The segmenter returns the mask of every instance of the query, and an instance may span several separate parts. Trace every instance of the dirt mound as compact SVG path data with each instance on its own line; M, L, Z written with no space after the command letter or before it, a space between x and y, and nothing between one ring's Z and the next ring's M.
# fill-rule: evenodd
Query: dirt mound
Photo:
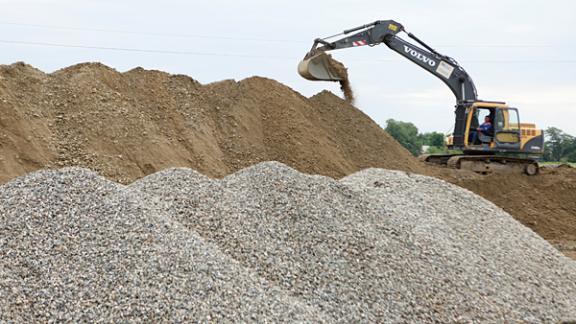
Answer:
M0 107L3 113L0 117L0 181L4 182L14 177L44 167L80 166L89 168L115 180L125 183L168 167L188 166L210 176L220 177L262 161L276 160L290 165L304 172L340 177L366 167L381 167L418 172L423 168L400 146L367 116L334 95L325 92L309 99L273 80L254 77L237 82L230 80L203 85L188 77L138 68L122 74L99 63L78 64L47 75L23 63L0 67Z

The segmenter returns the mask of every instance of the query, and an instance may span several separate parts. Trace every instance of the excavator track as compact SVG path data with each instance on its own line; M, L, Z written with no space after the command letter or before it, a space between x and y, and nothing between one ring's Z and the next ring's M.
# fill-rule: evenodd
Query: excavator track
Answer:
M449 168L470 170L480 174L501 173L522 173L533 176L539 173L539 167L537 161L532 159L487 155L457 155L449 158L446 164Z
M435 164L446 165L448 160L455 155L451 154L443 154L445 155L439 154L423 154L418 157L420 161Z
M443 165L453 169L463 169L472 171L483 174L497 173L521 173L529 175L537 175L539 172L539 166L536 160L527 158L519 158L502 156L488 155L422 155L418 158L424 162L439 165Z

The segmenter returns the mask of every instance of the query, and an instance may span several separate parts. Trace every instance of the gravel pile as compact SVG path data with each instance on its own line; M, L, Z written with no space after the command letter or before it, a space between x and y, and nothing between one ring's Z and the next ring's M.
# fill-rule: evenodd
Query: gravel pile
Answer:
M274 161L245 169L218 181L188 169L170 169L148 176L126 187L108 181L85 169L36 172L0 187L0 313L4 319L22 321L55 319L84 320L145 320L365 322L506 322L553 322L576 319L576 263L563 256L540 237L489 202L465 190L436 179L394 171L367 169L337 181L326 177L305 175Z
M254 321L262 318L275 322L307 320L321 322L327 321L325 316L257 276L196 234L171 219L164 213L152 212L140 198L125 191L123 186L110 182L87 170L74 168L57 171L42 171L18 179L0 188L0 321L33 322L64 321L80 322L145 321Z

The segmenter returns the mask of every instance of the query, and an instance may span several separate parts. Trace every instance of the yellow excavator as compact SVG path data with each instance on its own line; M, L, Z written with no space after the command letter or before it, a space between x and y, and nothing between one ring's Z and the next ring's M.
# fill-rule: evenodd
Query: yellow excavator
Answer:
M520 123L518 109L511 107L500 101L484 101L478 99L475 85L466 71L452 58L439 53L411 33L406 32L402 25L392 20L382 20L343 31L343 33L314 41L312 48L298 66L298 71L301 76L310 80L336 81L343 82L347 74L342 72L339 63L332 59L326 52L351 47L385 45L438 78L446 84L456 97L454 133L446 139L448 150L463 152L456 154L424 155L419 158L426 162L446 165L451 168L466 169L485 174L497 171L518 171L532 176L540 172L536 158L543 154L544 144L543 132L532 123ZM402 31L422 47L413 44L398 36ZM328 40L339 36L343 36L333 41Z

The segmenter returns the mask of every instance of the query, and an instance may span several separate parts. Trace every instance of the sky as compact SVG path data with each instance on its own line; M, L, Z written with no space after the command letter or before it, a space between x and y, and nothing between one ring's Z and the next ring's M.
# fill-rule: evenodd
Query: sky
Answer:
M554 126L576 136L576 2L567 0L530 1L510 0L363 1L323 0L310 1L230 0L192 1L94 0L0 0L0 65L23 61L48 73L81 62L101 62L121 72L137 67L188 75L204 84L225 79L239 80L255 75L274 79L309 97L325 89L341 95L337 83L307 81L297 74L296 67L316 38L330 36L351 28L378 20L395 20L439 52L455 58L474 79L480 99L502 101L520 109L521 122L535 122L540 129ZM357 99L355 105L382 126L390 119L412 122L423 132L431 131L450 132L453 126L455 97L442 82L382 44L332 51L333 56L347 65Z

